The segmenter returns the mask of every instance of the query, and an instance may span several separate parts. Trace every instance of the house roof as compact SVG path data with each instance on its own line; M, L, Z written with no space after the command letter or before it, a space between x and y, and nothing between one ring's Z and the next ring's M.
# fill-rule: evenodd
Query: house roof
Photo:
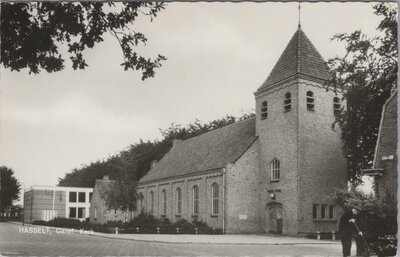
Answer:
M381 117L380 122L378 135L377 140L375 147L373 165L371 165L375 168L377 168L378 158L377 160L378 156L379 146L381 141L383 128L384 124L385 117L388 104L394 99L397 99L397 95L398 91L397 88L394 93L389 97L383 106L382 109ZM397 112L397 107L395 108L396 112Z
M167 178L190 174L198 172L216 169L225 167L228 163L234 163L251 145L256 140L255 129L255 118L254 117L217 129L192 138L178 142L172 148L140 181L140 183Z
M323 80L327 80L331 78L329 69L323 58L299 26L297 30L286 47L266 80L258 90L266 88L271 86L286 79L299 75Z

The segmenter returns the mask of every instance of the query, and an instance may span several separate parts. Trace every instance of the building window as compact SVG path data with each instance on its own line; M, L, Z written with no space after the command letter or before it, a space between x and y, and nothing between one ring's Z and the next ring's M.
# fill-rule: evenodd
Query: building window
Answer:
M335 209L334 205L322 204L313 204L313 219L320 220L334 220L335 218Z
M94 210L94 219L97 219L97 207L95 207Z
M328 206L326 204L322 204L321 207L321 211L320 218L323 219L327 219Z
M261 110L261 120L269 118L268 117L268 105L267 101L263 101L262 103Z
M291 109L291 93L289 92L285 94L284 105L284 112L289 112Z
M320 205L318 204L313 204L313 219L319 219Z
M162 215L166 215L167 211L167 194L165 188L162 192Z
M69 218L76 218L76 208L74 207L70 207L69 210Z
M154 192L152 191L151 190L149 199L150 201L149 205L150 209L150 213L153 213L154 211Z
M306 95L307 109L309 111L314 111L314 93L311 91L307 91Z
M279 181L280 179L280 161L277 159L273 159L270 164L271 174L271 181Z
M78 208L78 218L81 219L85 217L85 208Z
M212 215L218 215L219 213L219 187L217 183L213 183L211 187L212 203Z
M198 215L199 213L199 190L198 186L193 186L192 190L193 202L193 215Z
M180 188L178 187L176 190L176 213L177 215L181 215L182 209L182 193Z
M341 112L341 108L340 99L338 97L334 97L333 100L333 107L334 115L339 115Z
M77 199L77 192L69 192L69 202L73 202L76 203Z
M78 195L78 200L80 203L84 203L86 200L86 193L84 192L79 192Z
M329 219L335 219L335 210L334 205L329 205Z

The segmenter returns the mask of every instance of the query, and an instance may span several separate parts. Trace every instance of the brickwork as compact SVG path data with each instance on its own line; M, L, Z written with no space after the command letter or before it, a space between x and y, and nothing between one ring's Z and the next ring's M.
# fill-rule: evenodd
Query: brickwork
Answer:
M226 172L226 209L225 213L226 217L226 233L258 233L263 232L260 228L259 224L258 199L258 167L259 151L260 145L258 140L232 165L228 165Z
M190 176L185 178L173 179L168 179L154 183L142 185L138 188L138 193L144 195L142 209L139 202L138 210L134 213L137 215L141 212L150 213L150 192L154 192L154 204L153 215L158 218L166 218L173 222L175 222L182 218L191 221L195 218L202 221L206 222L209 226L222 229L222 212L223 208L222 189L222 176L221 169L204 175ZM213 183L217 183L219 187L219 215L211 215L211 206L212 202L211 187ZM193 214L193 197L192 192L193 186L197 186L199 189L199 213L196 215ZM176 191L178 187L181 189L182 196L181 201L181 214L177 214L177 204ZM163 190L165 190L167 195L167 206L165 216L162 212L162 204Z
M375 177L376 194L380 197L386 197L388 193L389 195L396 196L398 187L397 184L397 143L398 139L397 132L397 93L385 104L383 113L382 122L380 128L379 137L375 159L375 168L384 168L382 177Z
M335 189L344 185L347 179L346 164L341 148L340 130L337 125L332 129L335 118L333 110L333 98L338 96L341 100L341 95L325 88L319 84L301 80L299 84L299 119L298 142L300 151L298 152L299 164L298 170L299 178L299 207L298 211L299 215L299 232L306 233L319 231L324 232L336 231L340 211L338 206L335 206L334 219L322 218L313 219L313 204L322 204L331 205L332 201L331 197ZM307 110L306 101L306 95L307 91L312 91L314 95L314 111Z
M332 204L331 197L335 189L346 183L347 177L345 162L342 152L339 128L331 128L334 121L333 104L333 97L342 97L331 90L327 90L320 84L299 78L295 78L269 90L264 90L256 93L257 127L257 133L260 139L261 148L260 159L260 203L259 207L260 217L260 226L265 228L266 232L270 231L272 226L269 215L270 209L267 204L277 203L282 204L283 216L283 233L288 234L324 232L337 230L337 218L342 210L335 206L333 219L313 219L313 204ZM280 163L280 178L278 182L271 181L271 162L276 157ZM291 92L291 111L284 112L284 101L287 92ZM261 105L263 101L268 101L268 118L261 120ZM313 110L307 110L307 91L312 91L314 102ZM275 200L271 199L271 194L275 195Z
M256 132L259 137L260 141L259 176L259 202L260 226L266 232L270 232L272 228L270 217L270 209L267 204L275 202L282 204L283 216L283 234L296 234L298 230L297 214L298 212L297 197L298 193L297 172L297 126L298 109L297 105L298 93L297 81L290 81L277 88L272 91L266 91L256 95L256 111L257 117ZM271 181L271 163L275 158L279 160L280 164L280 177L279 181ZM261 102L268 101L268 118L263 120L260 119ZM291 110L284 113L284 99L286 93L291 93ZM274 201L270 196L272 192L276 196Z

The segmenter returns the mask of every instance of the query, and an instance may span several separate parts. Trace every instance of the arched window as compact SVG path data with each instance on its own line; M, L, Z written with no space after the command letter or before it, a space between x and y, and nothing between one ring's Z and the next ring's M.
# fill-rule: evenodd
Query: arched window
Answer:
M213 183L211 187L212 205L212 215L218 215L219 213L219 187L217 183Z
M291 109L291 94L292 93L288 92L285 94L284 105L284 112L289 112Z
M199 190L198 186L194 185L196 186L193 186L192 191L193 206L192 213L193 211L193 215L198 215L199 213Z
M310 111L314 111L314 93L311 91L307 91L306 96L307 110Z
M333 100L333 107L334 115L339 115L341 111L341 106L339 97L334 97Z
M279 181L280 179L280 163L278 159L273 159L270 164L271 174L271 181Z
M154 212L154 193L152 190L149 195L149 202L150 200L149 207L149 212L152 213Z
M162 203L162 215L166 215L167 211L167 193L165 189L164 190L163 188L161 197Z
M177 215L181 215L182 209L182 193L180 188L178 187L176 190L176 213Z
M140 204L139 208L140 206L140 211L143 212L144 212L144 197L142 193L139 193L139 200Z
M268 117L268 105L267 101L263 101L262 103L261 110L261 120L269 118Z

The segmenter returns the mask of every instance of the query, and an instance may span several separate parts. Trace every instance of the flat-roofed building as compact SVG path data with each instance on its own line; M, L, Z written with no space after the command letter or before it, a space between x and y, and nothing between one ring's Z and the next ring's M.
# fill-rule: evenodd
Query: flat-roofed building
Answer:
M31 223L36 220L43 220L48 221L57 217L70 218L83 220L89 217L90 199L94 188L70 187L44 186L35 186L28 187L24 194L24 222Z

